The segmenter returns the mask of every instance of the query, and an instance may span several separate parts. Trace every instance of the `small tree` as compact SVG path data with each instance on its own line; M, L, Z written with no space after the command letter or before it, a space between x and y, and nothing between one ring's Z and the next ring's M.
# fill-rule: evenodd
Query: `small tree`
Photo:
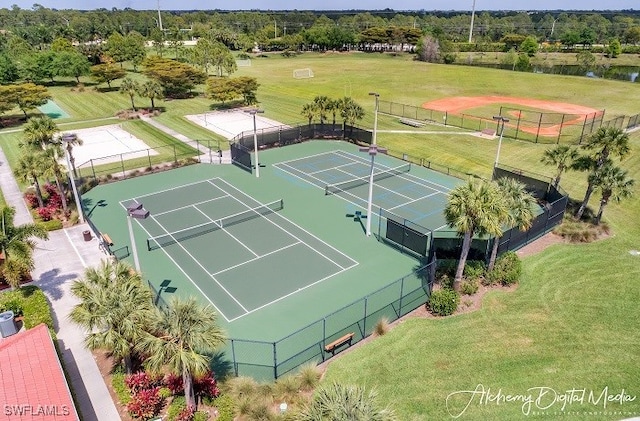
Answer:
M163 90L161 85L157 81L149 80L140 86L139 94L142 96L150 99L152 112L155 110L155 105L154 101L157 97L159 99L163 98Z
M440 45L438 39L433 37L429 35L425 35L421 40L417 48L417 52L419 60L434 63L440 61Z
M111 88L111 82L118 79L123 78L126 74L125 70L115 66L109 62L105 64L95 65L90 68L91 77L99 83L107 83L108 87Z
M594 225L599 225L604 209L612 198L617 202L625 198L631 197L633 193L634 180L628 177L628 172L621 169L608 162L597 171L590 175L590 181L594 186L594 190L599 190L601 194L600 204L598 212L594 220Z
M607 51L608 55L610 58L614 58L618 57L621 53L622 52L622 48L620 42L617 38L615 38L610 41L608 46L607 47Z
M131 102L133 111L137 111L135 106L134 99L135 95L137 95L140 90L140 86L138 82L129 78L125 78L122 82L119 91L122 95L123 94L129 95Z
M546 165L552 165L556 166L556 171L553 183L553 185L556 189L559 185L561 177L566 170L572 168L573 163L579 156L578 152L575 148L565 145L558 145L554 148L545 150L541 159L541 162Z
M594 54L586 50L582 50L576 54L576 58L579 67L582 72L587 72L591 70L595 67L596 62L596 58Z
M538 44L537 40L532 36L527 36L521 44L519 49L522 53L527 54L528 57L534 57L537 52L539 47Z
M301 115L308 119L308 123L310 127L311 124L313 119L316 115L316 109L314 104L312 103L306 103L308 104L304 104L301 111Z

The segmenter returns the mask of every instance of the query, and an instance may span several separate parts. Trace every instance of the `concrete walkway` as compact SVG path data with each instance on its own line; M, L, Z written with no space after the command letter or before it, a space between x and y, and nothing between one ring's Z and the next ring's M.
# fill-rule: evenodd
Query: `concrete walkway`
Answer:
M231 164L230 150L222 151L222 157L219 157L217 150L212 150L201 144L200 143L199 150L203 153L200 156L200 162L204 163L219 164ZM184 135L170 128L147 116L141 116L140 119L146 123L151 125L167 134L192 147L196 144L196 141L191 139Z
M82 232L89 229L88 225L84 224L49 233L49 241L38 241L34 254L35 268L32 273L35 284L42 288L49 300L54 314L54 328L57 333L59 348L84 421L109 421L121 419L112 400L92 354L83 346L84 332L68 320L68 314L77 302L69 290L72 281L83 275L85 268L97 265L107 256L99 251L97 238L92 238L91 242L84 242ZM17 225L33 222L16 181L7 162L6 157L0 147L0 187L8 205L16 209L15 221Z

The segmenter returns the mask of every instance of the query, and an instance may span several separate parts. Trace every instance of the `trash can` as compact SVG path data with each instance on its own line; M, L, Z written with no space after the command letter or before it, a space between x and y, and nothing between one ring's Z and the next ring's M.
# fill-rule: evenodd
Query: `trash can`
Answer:
M13 335L17 333L17 329L14 320L14 315L13 311L7 311L0 314L0 336L4 338Z
M91 241L92 238L91 233L89 230L86 230L82 232L84 241Z

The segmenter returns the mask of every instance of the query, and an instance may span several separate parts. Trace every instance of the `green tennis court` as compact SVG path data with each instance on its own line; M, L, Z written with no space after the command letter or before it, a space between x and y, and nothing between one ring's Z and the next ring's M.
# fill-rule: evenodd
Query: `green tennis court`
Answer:
M169 258L219 312L229 322L272 304L355 266L357 262L327 244L278 213L285 206L282 199L263 204L222 179L214 178L130 198L120 202L124 209L131 202L142 203L151 214L147 219L136 220L147 235L147 249Z

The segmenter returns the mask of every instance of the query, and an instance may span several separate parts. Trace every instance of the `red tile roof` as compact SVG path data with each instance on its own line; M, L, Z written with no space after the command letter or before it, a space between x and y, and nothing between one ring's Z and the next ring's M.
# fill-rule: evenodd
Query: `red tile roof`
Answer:
M78 421L78 416L53 343L46 325L41 324L33 328L0 340L0 421Z

